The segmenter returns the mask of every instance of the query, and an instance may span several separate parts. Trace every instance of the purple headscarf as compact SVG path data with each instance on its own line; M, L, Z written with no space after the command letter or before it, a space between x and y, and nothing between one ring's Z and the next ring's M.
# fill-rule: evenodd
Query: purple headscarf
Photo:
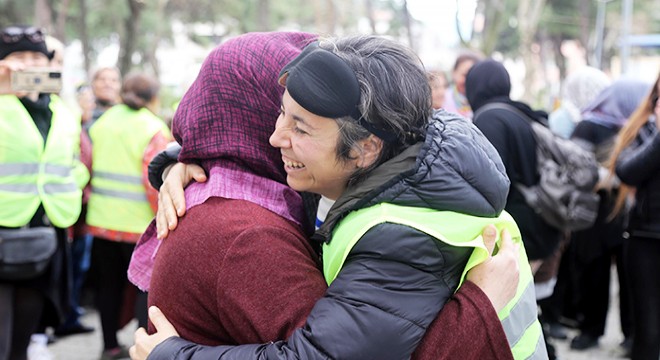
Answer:
M209 176L206 183L192 183L185 191L187 209L199 205L211 197L220 197L250 201L301 225L305 216L300 195L286 185L286 177L279 150L269 145L269 138L274 129L284 90L278 83L278 76L281 69L301 52L306 45L315 39L315 35L304 33L272 32L245 34L225 42L212 51L205 61L196 80L184 96L173 119L173 135L182 146L179 161L201 163ZM155 254L160 243L156 238L155 221L152 221L135 248L128 272L129 280L143 290L148 290Z
M621 79L615 81L609 86L602 90L591 103L585 107L582 113L583 120L590 121L611 128L617 129L621 128L639 105L650 90L652 84L632 79Z

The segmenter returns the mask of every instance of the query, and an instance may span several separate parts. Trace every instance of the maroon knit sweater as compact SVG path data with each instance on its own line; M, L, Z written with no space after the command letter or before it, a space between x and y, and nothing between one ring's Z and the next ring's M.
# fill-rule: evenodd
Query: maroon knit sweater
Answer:
M225 345L261 343L287 338L293 330L302 325L317 300L322 297L327 287L316 260L317 256L298 227L272 212L247 201L212 198L203 204L193 208L181 219L178 228L161 244L155 264L149 296L149 303L160 307L183 338L197 343L211 345ZM412 359L513 359L499 320L488 299L479 288L467 281L455 296L449 301L428 331Z

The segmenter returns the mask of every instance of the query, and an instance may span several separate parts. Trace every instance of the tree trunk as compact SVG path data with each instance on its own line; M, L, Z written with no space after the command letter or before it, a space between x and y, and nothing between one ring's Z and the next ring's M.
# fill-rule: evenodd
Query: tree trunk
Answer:
M578 0L579 21L579 29L580 27L579 39L582 46L590 51L594 48L590 46L589 37L593 33L592 28L590 21L591 17L591 0Z
M406 31L409 47L414 51L416 51L416 45L417 45L414 41L413 35L412 32L412 26L410 13L409 13L407 4L407 0L403 0L402 9L402 14Z
M138 31L140 27L141 12L145 5L143 1L139 0L128 0L130 11L130 16L125 21L125 32L120 47L120 62L119 67L122 74L126 74L132 69L132 57L136 47Z
M44 28L49 33L53 33L53 25L52 21L53 11L51 4L48 0L36 0L35 5L35 25L39 27Z
M535 93L535 75L537 68L537 62L532 49L537 31L539 22L543 8L545 4L546 0L521 0L518 4L518 31L520 38L520 51L525 67L524 88L525 90L523 100L529 103L533 103L534 99L532 95Z
M161 40L163 37L163 24L158 24L154 30L153 38L145 52L145 59L150 65L153 71L153 75L158 79L160 78L160 67L156 53ZM155 10L157 18L163 19L166 18L165 9L169 1L170 0L159 0L156 2L156 6Z
M327 15L326 18L327 19L326 24L326 32L329 34L335 34L335 30L337 26L337 9L334 0L326 0Z
M256 31L267 31L271 30L270 13L270 0L257 0L257 18Z
M62 0L57 15L54 32L54 36L58 39L64 43L66 42L66 35L65 28L69 10L70 4L70 0Z
M78 29L81 43L82 47L83 57L83 64L85 69L85 73L89 75L91 66L90 61L90 51L91 49L87 25L87 0L79 0L80 16L79 15Z
M374 0L365 0L366 14L367 17L371 28L372 34L376 34L376 24L374 16L373 1Z
M491 55L494 50L499 39L500 34L505 24L505 4L503 0L480 0L480 6L483 10L484 20L484 27L481 34L482 41L480 45L481 51L487 56Z
M460 28L459 9L460 7L459 0L455 0L456 6L456 8L454 16L455 21L456 33L458 37L462 47L468 47L468 43L464 38Z

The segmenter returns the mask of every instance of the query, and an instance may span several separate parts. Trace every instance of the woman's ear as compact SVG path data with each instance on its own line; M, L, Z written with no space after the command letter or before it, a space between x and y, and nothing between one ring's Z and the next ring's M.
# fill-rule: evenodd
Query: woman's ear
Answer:
M376 136L372 134L365 139L364 139L359 142L360 150L359 158L357 162L357 168L366 168L370 166L376 162L383 148L383 140Z

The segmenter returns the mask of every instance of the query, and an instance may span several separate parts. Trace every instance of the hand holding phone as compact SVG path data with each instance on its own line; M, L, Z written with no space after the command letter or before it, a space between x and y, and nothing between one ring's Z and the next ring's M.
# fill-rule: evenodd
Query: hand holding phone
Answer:
M23 65L17 62L8 61L4 60L0 60L0 95L15 94L15 91L12 90L11 83L11 76L10 74L14 71L18 71L23 69Z
M26 68L21 71L11 71L11 89L15 92L27 92L50 93L59 93L62 88L62 73L52 68Z

